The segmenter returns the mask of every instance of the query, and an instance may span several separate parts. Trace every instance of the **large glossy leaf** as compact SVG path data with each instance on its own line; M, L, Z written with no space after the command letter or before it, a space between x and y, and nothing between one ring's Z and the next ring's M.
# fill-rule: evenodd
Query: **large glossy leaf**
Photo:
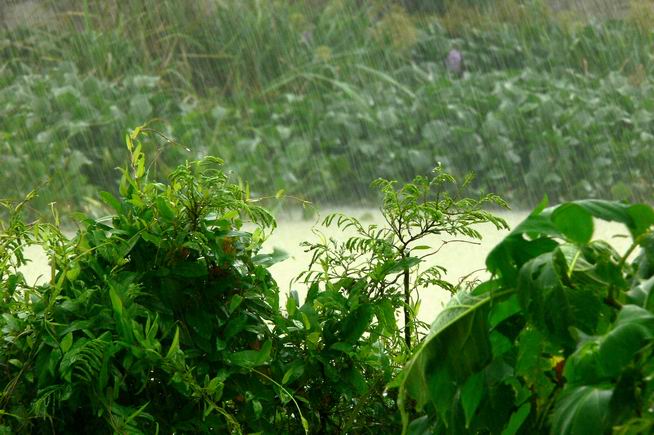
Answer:
M586 244L591 240L593 233L593 224L592 215L585 209L579 205L574 203L566 203L556 208L551 215L551 221L560 232L570 241L581 244Z
M654 314L640 307L633 305L624 305L611 329L603 336L588 338L568 359L564 373L568 382L575 384L604 382L614 379L626 366L633 358L635 354L654 339Z
M559 398L552 417L551 433L558 435L592 435L605 433L608 428L609 418L609 405L613 392L612 386L580 386L564 392Z
M559 247L552 252L544 254L530 261L520 270L517 288L519 301L525 312L528 319L538 328L549 336L552 340L573 348L574 343L570 328L575 327L587 330L593 327L599 317L601 308L600 292L580 286L568 286L564 280L570 269L570 265L564 251Z
M446 426L455 413L454 399L464 386L470 376L480 371L492 358L491 344L488 335L490 302L494 299L501 299L510 295L512 291L494 294L496 282L492 281L477 287L472 293L462 292L455 295L433 323L430 334L405 368L404 375L400 388L400 400L404 401L407 397L415 400L417 409L422 409L427 406L433 407ZM473 411L479 399L473 395L466 393L470 403L466 407L469 413Z
M632 205L619 202L602 200L580 200L573 203L589 212L592 216L603 220L619 222L627 226L634 240L647 231L654 223L654 210L649 205L643 204L634 204Z

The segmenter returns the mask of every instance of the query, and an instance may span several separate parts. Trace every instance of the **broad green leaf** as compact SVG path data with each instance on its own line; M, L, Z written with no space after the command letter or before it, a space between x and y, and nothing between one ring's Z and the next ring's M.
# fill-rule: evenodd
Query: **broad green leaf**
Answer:
M110 287L109 292L109 294L113 310L117 318L122 318L123 310L123 305L122 301L116 291L113 287Z
M118 251L116 260L121 260L127 257L136 244L141 239L140 234L137 233L131 237L126 241L123 242Z
M374 314L372 306L368 304L361 305L355 310L348 314L343 323L341 329L341 333L342 341L352 344L356 343L363 334L369 327Z
M146 231L144 231L140 233L140 235L142 239L155 245L156 246L160 246L162 241L160 237Z
M505 335L493 329L489 335L489 339L491 343L492 347L492 352L495 358L496 358L513 349L513 345L512 341L508 339Z
M522 310L521 309L518 299L516 295L512 295L512 296L503 301L500 302L493 305L491 309L489 320L491 326L494 327L498 325L505 320L518 313Z
M635 354L654 339L654 314L640 307L633 305L625 305L620 312L615 322L607 333L601 336L588 338L568 359L564 373L567 380L572 383L596 383L611 380L622 372L631 361Z
M342 342L337 342L330 346L330 349L337 350L346 354L351 355L355 353L355 350L353 345L348 343Z
M484 372L481 371L469 377L461 388L461 403L464 411L465 419L465 427L469 429L471 420L472 420L485 392L485 379Z
M536 257L547 252L550 252L559 245L556 241L549 238L542 237L534 240L525 240L522 233L517 233L508 236L489 253L486 260L486 264L489 271L493 274L500 277L504 283L505 287L509 288L517 286L518 273L524 264Z
M551 433L559 435L602 434L608 430L610 413L609 404L614 390L609 386L581 386L564 390L558 399L552 417Z
M520 269L517 285L517 292L519 301L529 321L539 328L554 341L568 348L574 347L574 340L571 334L571 326L591 331L599 318L602 307L601 298L605 297L593 287L585 287L581 285L567 286L567 279L569 266L564 247L559 247L551 252L543 254L531 260Z
M240 305L243 302L244 298L240 295L239 294L235 294L230 300L229 306L229 310L228 310L230 314L234 312Z
M176 217L175 213L169 205L167 200L161 196L156 199L156 207L158 211L160 216L168 222L172 222Z
M368 390L368 385L364 376L359 369L355 367L351 367L342 371L342 379L351 385L354 390L356 394L361 395L365 394Z
M251 401L255 417L258 419L261 415L263 410L263 407L260 401L255 399Z
M62 352L66 353L69 350L73 343L73 336L72 332L70 332L64 337L60 344Z
M282 379L282 384L286 384L289 382L293 381L298 378L304 374L305 366L304 361L298 360L294 361L286 371Z
M288 254L284 251L278 248L274 248L273 252L268 254L259 254L252 257L253 263L267 268L275 264L283 261L289 258Z
M630 205L619 202L600 200L582 200L573 202L580 206L597 218L608 221L613 221L622 223L627 226L633 237L635 239L641 235L654 224L654 211L650 206L643 204L638 204Z
M79 264L75 263L71 263L70 267L66 273L66 278L70 281L75 281L78 277L81 272L81 268Z
M402 405L409 398L415 400L416 408L420 411L427 403L431 403L442 420L447 424L452 415L454 399L457 392L465 383L469 377L478 372L488 364L492 357L491 344L487 334L490 328L488 321L491 300L495 299L499 301L512 294L512 290L495 293L497 282L491 281L478 287L472 292L459 292L454 296L432 324L431 331L419 349L405 367L401 383L399 399ZM407 415L403 413L403 421L406 429L408 422Z
M501 242L491 251L486 260L487 270L496 275L500 275L507 286L515 285L519 268L529 260L539 255L552 250L557 246L557 242L551 238L564 238L579 244L587 243L592 233L592 220L589 216L604 220L620 222L626 225L634 238L638 237L654 224L654 212L651 207L642 204L628 205L619 202L599 200L583 200L565 203L546 209L540 207L535 210L522 222Z
M14 358L8 360L8 363L20 369L22 368L24 364L23 363L21 360Z
M112 208L118 213L122 212L122 203L117 199L110 193L105 191L100 191L99 195L103 202Z
M569 240L578 244L583 245L587 243L591 240L593 232L593 222L591 214L582 207L574 203L565 203L555 209L551 216L552 221L559 231Z
M508 423L501 435L515 435L519 430L522 425L529 415L531 411L531 403L523 403L517 411L512 414Z
M389 335L395 333L398 329L397 322L395 316L396 313L393 304L390 300L383 300L375 304L376 316L380 324Z
M289 295L286 302L286 310L289 317L290 318L294 317L295 313L297 312L298 304L295 298L294 298Z
M246 368L252 368L263 365L268 363L272 348L272 340L267 340L262 346L259 351L253 350L248 350L236 352L228 356L228 358L231 363L238 366Z

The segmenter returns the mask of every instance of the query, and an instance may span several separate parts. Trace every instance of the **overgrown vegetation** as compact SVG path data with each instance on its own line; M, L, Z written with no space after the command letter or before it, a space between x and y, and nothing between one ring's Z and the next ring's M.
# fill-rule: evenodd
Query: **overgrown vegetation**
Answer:
M185 144L190 150L170 144L160 151L161 176L184 159L221 154L238 174L247 174L254 191L284 190L323 202L373 201L367 186L377 177L409 181L417 174L428 175L434 161L441 161L459 177L473 170L479 175L472 187L479 192L500 191L516 205L533 204L544 190L555 201L587 196L614 199L650 199L646 176L652 171L651 60L652 32L642 24L648 6L634 3L634 14L621 21L588 21L585 17L555 14L536 2L500 1L474 5L445 3L438 15L427 15L416 2L365 2L350 0L307 2L196 2L193 6L143 0L119 6L117 1L55 2L55 13L43 27L6 29L0 38L1 59L0 149L7 163L0 174L0 186L8 197L21 198L37 183L44 183L36 208L43 210L51 200L75 209L89 206L92 189L112 190L118 175L113 169L127 156L114 139L129 127L150 119L152 127ZM464 76L449 73L442 61L453 47L464 53Z
M437 167L433 178L419 177L402 187L381 178L376 184L383 196L384 226L366 226L346 215L331 215L323 222L354 233L343 243L324 238L306 245L313 255L309 269L298 276L311 286L304 301L292 291L283 310L279 306L279 289L266 268L285 257L282 252L261 253L262 242L276 222L241 185L230 183L216 157L185 164L172 171L168 183L150 181L140 136L148 134L141 127L127 136L130 165L123 169L118 198L105 191L99 196L116 214L101 220L76 213L79 231L69 240L55 224L25 223L20 214L33 194L21 203L2 202L9 215L0 235L0 310L0 429L5 433L92 432L151 433L179 431L230 433L374 433L378 432L439 433L648 433L654 426L651 352L654 335L652 286L654 210L648 205L591 200L569 202L546 209L544 202L497 246L486 259L491 280L453 285L442 279L443 269L426 261L460 236L480 237L473 226L487 221L502 229L506 223L482 209L483 204L503 202L493 194L476 199L461 197L469 179L458 188L454 179ZM454 296L427 332L416 316L419 288L432 291L436 286L450 290ZM50 257L51 275L44 284L29 286L18 268L26 263L24 248L35 243L44 247ZM624 223L634 242L625 254L618 253L606 241L592 240L594 218ZM243 231L244 220L253 223L253 231ZM445 237L435 244L430 235Z
M457 294L432 325L430 334L408 364L400 388L401 401L423 411L426 415L412 421L408 432L429 434L500 433L539 433L566 434L593 433L646 434L654 429L654 398L652 346L654 342L654 324L652 283L654 210L646 205L584 200L565 203L545 209L545 201L489 254L486 264L494 278L469 291ZM619 222L626 226L633 244L625 254L618 253L605 240L593 240L593 218Z
M507 224L481 208L488 202L503 204L495 195L474 199L462 197L467 182L457 188L455 180L438 168L433 178L420 177L399 189L392 181L378 180L388 227L364 227L354 219L343 216L326 218L326 226L336 218L340 226L355 226L359 233L342 245L324 241L309 245L314 254L310 270L300 275L312 286L302 303L296 293L288 298L285 312L279 309L279 289L266 268L285 257L281 252L259 253L263 241L276 222L242 186L230 182L216 157L182 165L172 171L167 184L151 180L140 137L150 133L139 127L126 137L131 164L122 170L118 197L103 191L99 197L116 214L99 220L75 213L79 229L69 241L55 224L25 223L20 216L25 204L2 203L10 217L0 236L1 341L0 346L0 429L14 433L84 432L147 433L186 431L198 433L316 433L371 433L380 429L400 431L401 422L394 394L386 393L386 385L397 376L415 344L426 332L415 316L417 288L439 286L455 291L455 287L441 279L442 267L418 268L441 249L417 245L429 234L479 236L473 225L490 221L500 229ZM18 268L26 263L24 248L33 244L44 246L50 258L51 274L47 283L30 287ZM396 312L405 311L403 328L397 325ZM245 220L255 227L251 232L242 230Z
M652 4L636 1L625 20L596 21L554 14L537 1L359 1L355 0L195 2L191 6L172 1L53 1L54 13L43 26L0 31L0 190L0 433L501 433L649 433L654 431L654 295L654 210L648 205L595 199L564 202L577 197L651 200L652 125ZM319 236L305 244L313 259L297 279L310 287L304 299L292 290L283 309L268 267L284 258L282 251L263 252L263 243L276 224L258 193L283 192L329 202L372 201L380 196L385 226L366 225L351 216L332 214L322 223L351 234L344 243ZM448 283L435 258L460 238L479 238L475 225L486 222L505 229L506 223L483 209L506 204L488 191L499 191L516 205L531 204L544 193L562 204L548 208L544 201L489 254L486 265L491 278L484 282ZM29 285L18 268L26 264L25 247L37 244L48 252L52 273L40 285ZM607 241L593 240L593 218L624 223L633 242L627 253L618 253ZM429 329L416 316L423 293L439 287L451 291L453 299ZM463 72L449 70L442 61L453 48L463 52ZM59 210L78 225L72 240L61 232ZM126 136L127 148L115 146L115 139L145 119L151 121ZM249 182L229 180L232 168ZM51 218L33 220L49 207ZM474 169L479 179L460 177ZM95 215L111 208L109 218Z

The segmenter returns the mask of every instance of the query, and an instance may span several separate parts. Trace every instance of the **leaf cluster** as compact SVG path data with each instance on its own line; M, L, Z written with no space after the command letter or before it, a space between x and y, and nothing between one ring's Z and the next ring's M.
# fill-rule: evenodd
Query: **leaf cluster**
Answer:
M386 387L396 377L411 354L411 347L423 337L426 328L417 318L420 303L419 288L429 293L441 288L454 292L457 287L443 279L444 269L432 261L445 245L454 242L467 242L481 238L474 226L484 223L494 224L498 229L506 227L506 223L482 208L489 204L506 205L496 195L487 195L474 199L463 196L470 179L460 185L439 166L429 178L420 176L400 187L395 181L380 179L373 183L382 196L381 214L385 224L364 225L356 218L342 214L328 215L323 222L324 227L335 227L348 236L345 240L330 239L316 229L318 241L303 244L312 257L310 267L297 278L309 287L305 301L301 302L297 292L292 292L287 301L286 314L276 325L275 333L285 345L287 363L283 379L285 385L292 386L309 422L323 433L372 433L377 431L394 432L400 430L396 391L388 391Z
M278 310L278 289L264 265L270 265L270 256L258 253L267 232L275 224L271 214L252 203L240 186L230 183L215 158L184 164L171 173L168 185L149 180L140 139L144 133L138 129L126 137L132 164L123 169L119 198L103 191L101 198L116 214L100 221L78 213L79 230L70 241L54 226L23 224L15 207L1 240L1 284L0 403L0 426L16 433L76 432L81 433L234 432L266 430L287 418L278 399L283 389L268 378L266 367L273 356L270 324ZM47 283L29 286L16 267L26 262L20 251L29 244L40 244L48 252L53 273ZM243 222L254 224L254 232L243 231Z
M551 433L555 434L610 433L638 434L651 432L654 422L652 407L654 399L652 353L654 322L651 288L652 232L654 212L650 206L593 200L567 202L547 209L544 202L488 255L487 266L494 276L471 291L458 293L432 325L430 334L405 368L400 384L400 396L403 406L419 410L425 415L411 422L405 413L405 431L412 433ZM592 239L594 218L622 223L627 227L633 242L631 248L622 255L604 241ZM634 260L631 255L637 248L641 251Z
M4 337L0 345L0 428L16 433L67 431L90 433L153 433L174 431L232 433L252 432L277 433L398 431L401 425L396 392L386 387L397 376L425 329L416 317L419 306L417 289L456 288L442 279L443 269L426 261L455 239L444 239L434 248L426 237L481 238L474 226L487 221L502 229L506 223L482 208L488 204L505 205L492 194L475 199L462 197L470 179L460 185L438 166L431 178L419 177L405 185L381 179L373 183L383 197L381 210L386 226L366 225L346 215L329 215L324 223L355 234L343 243L332 240L305 244L313 256L309 270L299 276L310 288L303 302L294 291L281 312L277 285L266 268L285 257L282 252L260 253L261 245L276 223L268 211L256 205L247 188L230 182L217 157L184 163L172 171L166 184L151 178L142 139L154 132L143 125L125 136L130 163L123 168L117 196L103 190L99 197L114 214L98 219L77 213L78 231L70 240L55 225L38 223L26 224L19 215L25 204L4 203L9 217L0 241L0 263L2 299L0 323ZM36 243L47 251L52 269L46 283L28 285L18 268L26 263L22 249ZM396 317L404 310L403 325Z

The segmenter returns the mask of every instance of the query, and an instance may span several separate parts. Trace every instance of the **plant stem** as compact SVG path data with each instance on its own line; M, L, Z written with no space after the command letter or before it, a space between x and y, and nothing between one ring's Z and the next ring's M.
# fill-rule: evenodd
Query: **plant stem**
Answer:
M411 347L411 324L410 301L410 295L409 270L405 269L403 273L404 275L403 283L404 287L404 323L405 321L404 329L405 341L408 349L412 348Z

